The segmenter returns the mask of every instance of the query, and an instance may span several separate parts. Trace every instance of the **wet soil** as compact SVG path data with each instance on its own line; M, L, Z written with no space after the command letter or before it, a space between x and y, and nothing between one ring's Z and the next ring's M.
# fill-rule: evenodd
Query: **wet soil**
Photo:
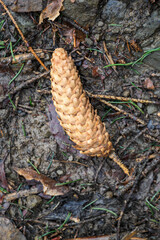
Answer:
M101 102L97 99L91 98L91 103L98 112L105 124L117 153L121 159L129 169L132 177L127 178L121 169L112 160L93 157L86 158L63 146L63 137L59 142L56 134L52 134L55 126L51 119L50 106L52 106L52 98L50 92L50 76L46 74L46 76L38 79L31 84L12 95L0 103L0 147L1 161L4 160L5 172L10 192L14 192L22 183L21 190L30 189L28 182L14 171L13 167L26 168L31 167L31 162L42 173L60 182L71 181L69 193L63 196L50 197L43 194L31 195L11 202L5 209L6 203L1 201L0 215L11 220L27 239L37 239L47 233L47 239L54 239L55 235L63 239L117 234L120 230L120 240L126 234L131 232L137 227L137 237L145 239L156 240L160 239L159 223L160 200L159 196L160 190L160 176L159 135L160 125L159 121L160 113L159 105L138 103L134 105L129 102L115 101L113 104L133 115L134 119L117 112ZM146 36L140 36L140 30L136 33L137 28L144 29L143 25L148 12L154 18L160 9L158 5L153 7L149 2L142 14L144 19L140 19L136 13L136 6L128 5L124 2L118 6L125 9L137 18L137 25L123 14L119 20L126 24L120 31L114 18L115 25L109 25L105 18L107 11L104 3L100 8L96 23L89 30L88 37L78 29L76 37L81 40L76 52L73 44L74 40L69 31L74 26L65 22L61 16L55 21L57 25L46 20L41 26L37 25L39 13L13 13L16 21L23 27L23 32L31 46L35 49L45 49L42 60L48 69L51 65L50 61L53 50L58 47L65 48L73 58L78 70L85 90L95 94L99 94L146 99L156 101L160 96L160 91L158 65L159 57L154 57L144 63L126 67L122 66L103 68L108 64L104 46L104 42L114 62L119 63L135 61L142 53L143 47L147 49L147 40L153 43L152 47L158 47L159 31L155 26L155 32ZM0 93L2 97L17 86L45 71L33 57L31 60L14 64L10 60L8 64L0 63ZM0 58L11 56L10 40L12 43L14 55L27 53L27 49L11 21L7 15L0 15L0 21L4 21L0 34L0 40L5 42L5 47L0 50ZM129 196L120 225L118 229L118 218ZM22 71L16 79L9 85L10 81L20 69L24 63ZM66 226L62 225L70 213L71 217ZM142 119L146 124L137 123L137 118ZM135 40L135 48L131 46L131 40ZM152 87L148 86L146 78L150 80ZM67 27L67 34L62 30ZM68 35L72 41L68 43ZM117 239L113 235L110 239Z

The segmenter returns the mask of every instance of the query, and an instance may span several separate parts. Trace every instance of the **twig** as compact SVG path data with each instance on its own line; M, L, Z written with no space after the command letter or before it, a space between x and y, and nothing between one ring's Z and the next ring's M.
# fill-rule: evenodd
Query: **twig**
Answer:
M143 173L143 175L141 175L141 180L144 176L145 175L146 175L160 163L160 158L159 156L157 157L153 160L152 161L149 165L150 166L147 166ZM124 189L119 190L114 192L115 196L120 197L123 195L133 186L134 182L133 179L132 181L127 184L127 185L122 188ZM149 160L152 158L148 157L148 161ZM143 158L143 161L145 158L147 157Z
M69 23L76 28L81 31L85 34L87 35L90 33L88 31L84 29L78 24L74 21L73 21L70 19L63 16L63 20Z
M124 203L124 207L123 205L118 221L117 228L117 240L120 240L120 227L121 221L123 217L125 209L126 209L127 205L128 204L131 197L137 184L138 184L139 179L140 181L140 176L141 176L144 169L146 165L149 160L149 159L145 161L144 162L134 182L131 190L127 197L127 198Z
M89 57L84 56L85 59L92 63L95 63L95 61L88 58ZM79 55L83 55L80 51L76 50L77 54Z
M96 98L100 98L100 99L102 98L114 100L127 101L131 101L139 103L150 104L160 104L160 102L152 101L148 100L140 99L131 98L123 97L108 95L103 95L93 94L87 91L85 92L91 97Z
M105 218L106 216L106 212L105 214L103 213L102 213L97 216L88 218L79 222L73 223L68 223L66 226L66 228L68 228L79 225L95 221L99 219ZM30 222L34 222L40 224L46 225L46 221L45 223L43 219L43 221L31 219L26 219L23 221ZM47 221L48 226L52 227L57 228L60 226L59 224L55 225L56 224L52 221L51 223L51 221Z
M51 90L47 90L43 89L42 90L38 89L37 92L41 94L51 94Z
M33 47L29 46L29 44L23 34L16 22L12 15L9 11L8 9L2 0L0 0L0 2L3 7L11 19L15 26L17 30L21 36L24 42L28 48L29 50L34 56L37 60L43 67L47 72L49 70L40 59L32 48Z
M123 110L119 108L108 102L104 100L100 99L99 101L105 104L119 112L120 112L129 117L133 120L138 122L143 125L147 125L146 124L142 119L138 118L131 114L126 112L126 111Z
M7 202L9 202L16 199L23 197L30 196L28 195L36 194L42 192L43 188L38 187L34 187L28 190L22 190L18 192L11 193L6 195L4 198Z
M11 62L12 64L19 63L23 61L25 61L33 59L34 57L32 53L26 53L22 54L16 55L13 57L15 58L9 57L0 58L0 63L7 64ZM44 58L44 52L41 50L35 50L35 51L38 56L38 57L43 58Z
M16 87L4 96L0 97L0 103L3 102L7 97L8 99L8 94L11 95L12 95L24 88L25 88L30 84L43 77L47 75L47 73L48 75L50 71L47 71L45 72L41 74L40 74L34 78L28 80L22 83Z
M144 138L145 137L151 140L152 141L154 141L160 143L160 139L158 139L148 134L144 134Z
M59 162L67 164L76 164L81 165L87 167L89 166L80 162L74 161L70 161L72 162L61 160L57 160L53 159L53 162Z
M108 50L106 46L105 41L103 41L103 44L105 52L107 56L108 60L110 64L114 64L114 62L112 58L111 54L108 53ZM116 68L116 66L112 66L113 70L117 73Z
M143 133L147 131L147 128L146 128L141 131L129 142L128 143L120 152L119 154L121 155L124 151L126 151L127 148L134 142L135 142L136 139L140 137Z
M95 176L95 183L97 181L98 175L102 168L105 162L105 160L103 160L97 170Z

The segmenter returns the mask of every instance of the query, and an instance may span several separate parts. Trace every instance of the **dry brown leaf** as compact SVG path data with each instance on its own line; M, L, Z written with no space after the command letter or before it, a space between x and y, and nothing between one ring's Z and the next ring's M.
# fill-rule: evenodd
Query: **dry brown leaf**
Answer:
M24 169L18 168L14 168L14 169L18 174L23 176L27 180L35 180L41 182L43 186L43 190L46 195L57 196L67 194L65 193L69 192L69 188L66 186L56 186L57 182L54 180L50 178L43 174L38 174L37 172L30 168L26 169L22 168Z
M144 82L144 87L147 89L154 90L155 88L151 79L150 78L146 78Z
M52 0L52 2L48 4L46 8L41 12L39 20L39 24L41 24L45 18L50 18L48 19L54 21L60 14L61 9L62 11L63 5L63 1L65 0Z

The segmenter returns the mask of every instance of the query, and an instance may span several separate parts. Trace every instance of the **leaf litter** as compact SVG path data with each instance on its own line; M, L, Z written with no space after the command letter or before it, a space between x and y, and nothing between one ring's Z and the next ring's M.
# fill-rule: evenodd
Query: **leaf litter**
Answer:
M50 178L43 174L38 174L37 172L30 168L25 169L23 168L17 168L15 167L14 169L18 174L23 176L27 180L34 180L40 182L43 186L43 192L47 195L56 196L63 195L69 192L69 188L66 186L56 186L57 182L54 180Z
M65 0L51 0L53 1L48 1L50 2L45 9L41 12L39 20L39 24L41 24L44 20L45 18L49 18L47 19L54 21L60 14L61 9L62 11L63 5L63 1Z

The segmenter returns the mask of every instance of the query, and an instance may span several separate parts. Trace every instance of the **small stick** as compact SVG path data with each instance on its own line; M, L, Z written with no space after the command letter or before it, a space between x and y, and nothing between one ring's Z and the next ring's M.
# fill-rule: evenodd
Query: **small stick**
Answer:
M6 64L13 63L11 64L19 63L23 61L25 61L33 59L34 57L32 53L23 53L25 54L14 55L14 58L10 57L8 57L0 58L0 63ZM35 51L37 55L41 58L44 58L44 52L41 50L37 50Z
M41 94L47 94L45 95L50 94L51 94L51 90L47 90L43 89L42 90L38 89L37 92Z
M160 143L160 139L158 139L148 134L144 134L144 138L145 137L151 140L152 141L154 141Z
M8 9L2 0L0 0L0 2L3 7L11 19L15 26L17 30L21 36L24 42L28 48L29 50L34 56L37 60L43 67L47 72L49 70L40 59L32 48L33 47L29 46L29 44L23 34L16 22L12 15L9 11Z
M73 21L70 19L63 16L63 20L69 23L76 28L81 31L85 34L87 35L90 33L88 31L84 29L80 26L74 21Z
M115 151L115 149L113 149L109 154L109 158L113 160L115 163L116 161L117 166L118 164L119 166L124 172L126 174L129 176L130 176L129 171L126 166L122 163Z
M84 56L85 59L92 63L95 63L94 60L89 59L88 57ZM79 52L81 51L76 50L76 52L80 55L81 55L83 54Z
M121 155L133 142L135 142L136 139L140 137L143 133L147 131L147 128L146 128L141 131L129 142L128 143L122 150L122 152L121 150L119 154Z
M139 103L150 104L160 104L160 102L153 101L149 100L139 99L131 98L123 97L108 95L103 95L93 94L87 91L85 92L91 97L96 98L100 98L100 99L102 98L115 100L126 101L131 101Z
M156 157L149 165L149 167L148 165L144 171L143 170L143 175L141 175L141 176L140 180L141 179L151 171L160 163L160 157ZM127 185L122 188L124 189L119 190L114 192L115 196L120 197L123 195L133 186L134 182L133 180L131 181L127 184ZM149 160L153 157L155 157L155 154L154 156L152 155L148 157L148 161ZM144 157L143 160L145 159Z
M143 125L147 124L142 120L143 119L138 118L131 114L126 112L126 111L123 110L119 108L108 102L104 100L100 99L100 101L112 108L119 112L120 112L129 117L133 120L137 121L138 122Z
M4 96L2 97L0 97L0 103L3 102L7 97L8 99L8 94L12 95L24 88L25 88L30 84L39 79L49 74L50 72L51 71L47 71L43 73L38 75L39 76L37 76L22 83L16 87Z
M112 58L111 54L108 53L108 49L107 49L105 41L103 41L103 46L106 54L109 62L110 64L114 64L114 62ZM112 66L113 70L117 73L116 68L116 66Z
M99 173L103 166L105 162L105 160L103 160L98 168L97 172L96 170L95 179L95 183L97 180L97 178Z
M134 182L131 190L127 197L127 198L124 203L124 207L123 205L118 221L117 228L117 240L120 240L120 227L121 221L123 217L125 209L126 209L127 205L128 204L133 193L135 188L138 183L138 181L139 181L143 171L146 165L149 160L149 159L145 161L142 166L141 169L138 174Z
M43 189L39 187L34 187L28 190L22 190L18 192L11 193L6 195L4 198L7 202L9 202L16 199L23 197L26 197L30 195L35 194L42 192Z

